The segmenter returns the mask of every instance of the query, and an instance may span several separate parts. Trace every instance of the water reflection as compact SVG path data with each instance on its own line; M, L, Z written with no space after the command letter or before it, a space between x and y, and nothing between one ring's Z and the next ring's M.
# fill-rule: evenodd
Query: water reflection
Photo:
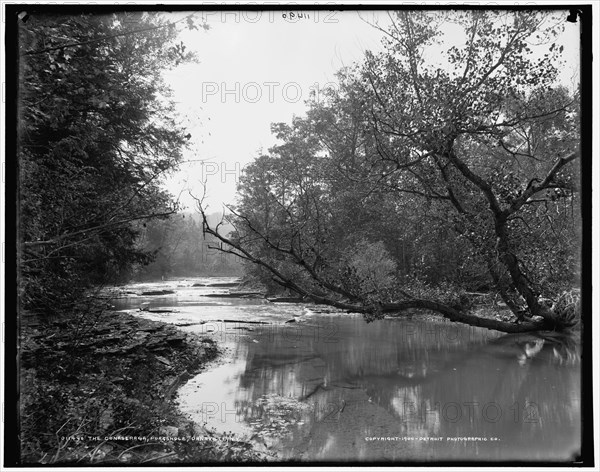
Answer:
M205 297L210 293L226 293L228 288L206 285L233 280L203 278L126 286L129 296L112 301L118 308L130 310L142 316L174 323L190 331L211 336L230 349L224 362L188 382L179 392L180 405L198 424L243 435L265 450L277 452L279 458L310 461L321 460L416 461L443 460L571 460L580 445L580 344L578 338L553 335L507 335L451 323L395 319L366 324L360 316L315 314L315 308L293 304L274 305L262 300ZM173 291L167 295L145 297L140 294L157 289ZM140 306L167 309L165 314L137 310Z
M232 357L230 362L194 379L180 391L181 406L199 422L223 431L232 431L252 437L265 448L280 452L280 457L301 460L511 460L570 460L580 445L580 381L578 344L558 339L545 339L531 335L509 335L448 323L386 320L366 325L360 316L314 316L305 323L258 327L248 336L238 336L231 341ZM401 440L371 439L393 437Z

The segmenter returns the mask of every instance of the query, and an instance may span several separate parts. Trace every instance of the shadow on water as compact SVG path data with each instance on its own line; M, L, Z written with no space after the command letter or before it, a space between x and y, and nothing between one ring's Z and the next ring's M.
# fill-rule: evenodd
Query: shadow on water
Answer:
M211 408L196 410L207 424L223 431L230 430L254 436L265 448L282 452L280 457L304 460L486 460L570 460L580 444L580 383L578 343L532 335L508 335L447 323L389 320L366 325L360 316L314 318L305 325L260 328L249 337L236 339L232 364L219 367L217 384L211 382L210 373L201 375L194 394L183 389L182 397L188 396L186 404L214 400ZM209 391L219 391L218 399L211 395Z
M277 454L277 458L310 461L324 460L407 461L454 460L492 460L570 461L577 455L581 441L580 406L580 343L576 336L569 337L548 333L510 335L448 322L395 319L366 324L360 315L314 313L318 309L295 304L273 304L263 300L206 297L227 289L213 285L216 279L192 279L126 286L131 295L115 301L115 305L147 317L186 326L185 330L212 336L229 351L222 363L188 381L178 392L180 407L198 423L221 432L233 432L252 440L257 447ZM140 292L166 288L175 292L164 297L139 297ZM165 314L137 310L141 306L167 309Z

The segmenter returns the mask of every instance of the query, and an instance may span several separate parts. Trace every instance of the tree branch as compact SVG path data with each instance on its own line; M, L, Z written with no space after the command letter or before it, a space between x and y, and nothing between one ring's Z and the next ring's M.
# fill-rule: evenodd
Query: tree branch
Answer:
M175 213L175 209L170 211L161 213L155 213L148 215L134 217L114 222L107 223L90 228L84 229L71 233L64 234L50 240L24 242L23 245L29 247L52 245L66 239L91 232L99 232L109 228L119 226L132 221L154 218L164 217Z
M579 151L575 151L568 155L557 160L542 182L537 185L535 183L529 182L531 183L521 195L514 200L506 211L507 216L519 210L523 205L527 203L528 199L539 192L550 187L559 171L566 165L579 157Z

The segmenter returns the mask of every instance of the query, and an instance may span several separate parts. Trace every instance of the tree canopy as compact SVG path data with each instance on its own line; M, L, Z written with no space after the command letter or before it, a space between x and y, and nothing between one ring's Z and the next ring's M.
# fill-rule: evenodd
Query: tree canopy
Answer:
M580 235L579 188L579 90L570 90L558 82L562 49L557 43L565 19L548 11L402 11L391 14L390 28L383 29L385 50L378 54L368 52L362 62L339 72L339 87L309 104L307 115L272 127L280 142L246 168L239 187L239 203L231 208L231 220L237 232L229 238L205 222L205 230L228 244L228 250L251 262L258 276L319 302L366 313L370 319L409 309L436 310L451 320L508 331L548 328L567 328L575 323L579 304L571 291L578 283ZM488 320L469 312L466 291L495 290L513 313L513 320ZM450 27L463 36L452 41L444 33Z
M160 13L138 12L108 15L32 15L19 31L19 134L18 139L20 292L23 306L32 310L57 311L77 298L82 290L90 285L116 280L126 274L132 263L148 261L152 254L138 249L136 238L145 221L171 215L177 208L170 195L159 187L161 177L180 161L189 136L177 120L169 90L162 77L162 71L194 58L177 39L178 26L197 28L191 16L170 24Z

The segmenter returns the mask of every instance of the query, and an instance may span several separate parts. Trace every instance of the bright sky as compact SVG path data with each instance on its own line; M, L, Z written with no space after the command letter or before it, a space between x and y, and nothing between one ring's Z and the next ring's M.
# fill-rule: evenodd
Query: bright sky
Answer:
M231 203L235 196L237 178L241 169L258 155L261 148L265 150L276 143L269 130L272 122L290 122L294 115L301 115L307 110L304 102L312 91L335 86L335 72L344 66L360 60L366 49L375 50L380 48L381 33L368 24L378 14L383 22L388 15L384 12L306 12L309 18L299 19L282 18L282 12L205 12L210 31L185 31L181 39L187 47L197 52L201 63L184 65L165 75L174 91L174 98L191 133L192 150L186 158L198 161L187 164L168 182L168 189L175 195L189 187L195 195L202 195L202 180L207 180L207 200L211 211L220 211L222 202ZM184 191L180 200L192 209L193 202Z
M182 165L181 170L168 180L167 187L174 195L181 194L180 201L190 209L194 209L194 201L186 194L189 188L197 197L202 195L202 181L206 180L209 212L220 211L223 203L232 203L235 197L237 178L240 172L262 149L266 150L276 143L269 130L272 122L290 122L294 115L302 115L306 110L304 103L312 90L318 91L335 85L335 72L344 66L361 60L365 50L380 51L383 33L368 24L376 22L383 26L389 23L386 12L325 11L303 12L307 17L300 19L282 18L283 12L203 12L211 30L184 31L180 37L187 48L197 52L200 63L183 65L165 75L174 91L174 99L191 135L192 150L185 156L190 163ZM560 43L565 45L567 62L562 79L567 85L577 81L579 41L579 24L568 23Z

